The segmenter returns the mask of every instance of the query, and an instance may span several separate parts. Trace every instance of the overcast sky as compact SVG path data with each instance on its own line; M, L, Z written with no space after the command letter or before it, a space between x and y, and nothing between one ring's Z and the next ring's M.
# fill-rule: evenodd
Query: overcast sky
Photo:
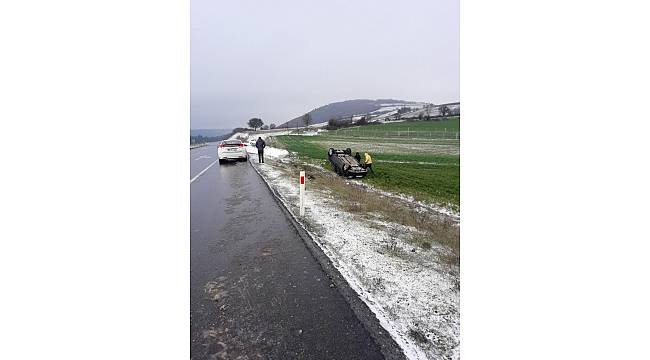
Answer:
M459 2L450 0L383 1L283 1L239 1L191 0L191 128L230 128L244 125L250 117L260 117L267 123L279 124L325 104L342 100L387 98L441 103L459 100Z

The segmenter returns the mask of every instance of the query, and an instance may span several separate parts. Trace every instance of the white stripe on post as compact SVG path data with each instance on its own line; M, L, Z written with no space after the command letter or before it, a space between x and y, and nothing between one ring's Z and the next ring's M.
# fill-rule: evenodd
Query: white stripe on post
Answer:
M305 182L305 172L300 170L300 217L304 216L304 202Z

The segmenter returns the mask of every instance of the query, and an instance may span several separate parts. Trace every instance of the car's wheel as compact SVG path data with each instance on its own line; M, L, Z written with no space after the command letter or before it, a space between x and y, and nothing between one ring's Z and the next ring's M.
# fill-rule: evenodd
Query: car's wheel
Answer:
M345 154L350 155L351 155L352 151L351 148L347 148L345 151Z
M329 148L328 151L328 156L330 156L330 157L334 154L334 150L333 148Z
M223 164L224 162L224 160L223 159L219 159L219 164Z

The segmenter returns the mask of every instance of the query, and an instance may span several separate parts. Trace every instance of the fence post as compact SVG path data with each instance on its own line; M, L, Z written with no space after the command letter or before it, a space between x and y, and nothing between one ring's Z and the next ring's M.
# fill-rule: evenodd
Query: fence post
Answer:
M300 196L300 201L299 205L300 209L300 217L304 216L304 202L305 182L305 171L300 171L300 186L299 190Z

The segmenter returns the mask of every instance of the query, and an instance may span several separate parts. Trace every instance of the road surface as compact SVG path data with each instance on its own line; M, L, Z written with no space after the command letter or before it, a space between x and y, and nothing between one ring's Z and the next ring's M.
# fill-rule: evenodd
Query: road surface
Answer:
M383 359L380 349L341 296L284 215L261 179L247 162L230 163L221 165L217 161L215 145L190 150L191 209L191 359Z

